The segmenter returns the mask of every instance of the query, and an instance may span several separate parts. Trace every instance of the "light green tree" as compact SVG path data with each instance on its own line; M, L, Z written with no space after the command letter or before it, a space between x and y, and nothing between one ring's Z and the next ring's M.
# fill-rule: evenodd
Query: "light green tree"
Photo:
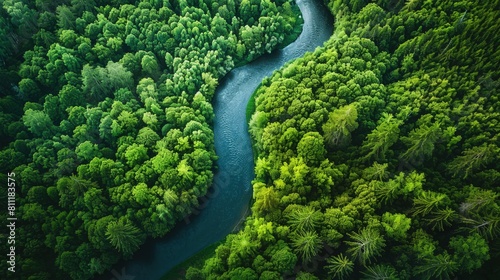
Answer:
M329 118L327 122L322 127L325 139L327 143L333 146L341 146L348 143L350 140L352 130L353 131L358 127L357 118L357 110L355 104L348 104L350 105L343 106L335 110L329 114Z
M315 231L300 231L298 232L294 232L290 237L294 250L302 259L303 263L307 263L313 259L319 252L322 246L322 241Z
M358 233L355 232L347 235L354 241L346 241L346 244L350 246L347 251L352 257L358 259L361 264L365 265L371 262L375 257L380 256L383 249L385 245L385 241L383 237L377 230L370 228L364 228Z
M368 134L361 148L362 152L366 154L363 158L367 160L373 157L376 159L385 159L385 156L390 147L398 140L400 128L399 127L402 123L402 121L395 118L390 114L384 113L378 125L372 132Z
M299 206L292 211L292 212L287 215L288 219L288 223L294 231L312 231L320 225L322 220L323 220L323 216L320 212L316 210L311 207L305 206Z
M406 144L408 148L406 152L401 155L401 158L405 160L411 161L411 163L421 163L421 159L432 156L432 155L436 141L438 141L442 134L442 132L439 123L435 123L430 126L424 124L420 126L415 130L411 131L408 137L401 137L402 142Z

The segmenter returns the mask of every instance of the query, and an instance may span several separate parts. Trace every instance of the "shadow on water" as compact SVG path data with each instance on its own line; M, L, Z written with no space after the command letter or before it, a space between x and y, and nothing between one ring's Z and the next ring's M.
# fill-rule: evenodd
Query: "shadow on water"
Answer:
M236 228L248 213L249 204L252 196L251 181L254 177L253 168L253 155L245 116L246 106L251 95L263 79L282 67L287 62L299 57L321 45L333 34L333 20L327 8L323 5L321 0L297 0L304 20L303 30L297 40L283 49L262 56L249 64L234 69L222 79L216 91L213 105L215 114L214 126L215 148L219 159L217 163L218 169L214 177L214 182L207 195L200 202L201 206L164 237L159 239L149 239L134 255L131 260L123 261L115 266L111 271L98 279L137 280L150 280L158 279L175 266L210 245L222 239Z

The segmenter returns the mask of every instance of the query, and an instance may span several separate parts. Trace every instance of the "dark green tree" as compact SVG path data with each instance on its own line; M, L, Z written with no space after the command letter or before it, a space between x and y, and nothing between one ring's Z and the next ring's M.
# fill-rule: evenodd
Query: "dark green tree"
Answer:
M348 278L353 271L354 263L347 257L340 253L339 255L333 256L328 258L327 261L328 265L326 267L328 270L329 275L336 279L348 279Z

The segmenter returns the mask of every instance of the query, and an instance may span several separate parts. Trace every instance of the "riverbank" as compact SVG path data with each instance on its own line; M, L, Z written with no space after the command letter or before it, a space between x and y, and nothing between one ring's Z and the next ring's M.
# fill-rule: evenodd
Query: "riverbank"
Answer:
M185 261L180 264L176 266L164 275L160 280L179 280L184 279L184 276L188 268L192 266L202 266L206 259L213 257L215 254L215 250L220 244L224 243L225 239L208 246Z

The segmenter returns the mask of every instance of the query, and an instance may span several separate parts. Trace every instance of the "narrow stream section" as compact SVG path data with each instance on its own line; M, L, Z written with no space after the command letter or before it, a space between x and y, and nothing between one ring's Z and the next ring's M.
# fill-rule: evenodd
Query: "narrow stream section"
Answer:
M124 262L116 267L112 272L114 279L152 280L159 279L172 268L211 244L220 240L233 231L246 216L252 194L251 181L254 177L253 168L254 167L252 149L245 116L246 107L250 97L263 79L282 67L287 62L299 57L321 45L333 34L333 19L326 6L319 0L296 0L304 20L303 31L296 41L292 43L282 50L278 50L264 56L244 66L234 69L225 76L216 91L214 105L215 114L214 127L216 153L219 157L218 163L218 170L215 175L210 197L203 205L202 209L184 221L180 221L178 226L163 239L150 240L134 255L132 260Z

